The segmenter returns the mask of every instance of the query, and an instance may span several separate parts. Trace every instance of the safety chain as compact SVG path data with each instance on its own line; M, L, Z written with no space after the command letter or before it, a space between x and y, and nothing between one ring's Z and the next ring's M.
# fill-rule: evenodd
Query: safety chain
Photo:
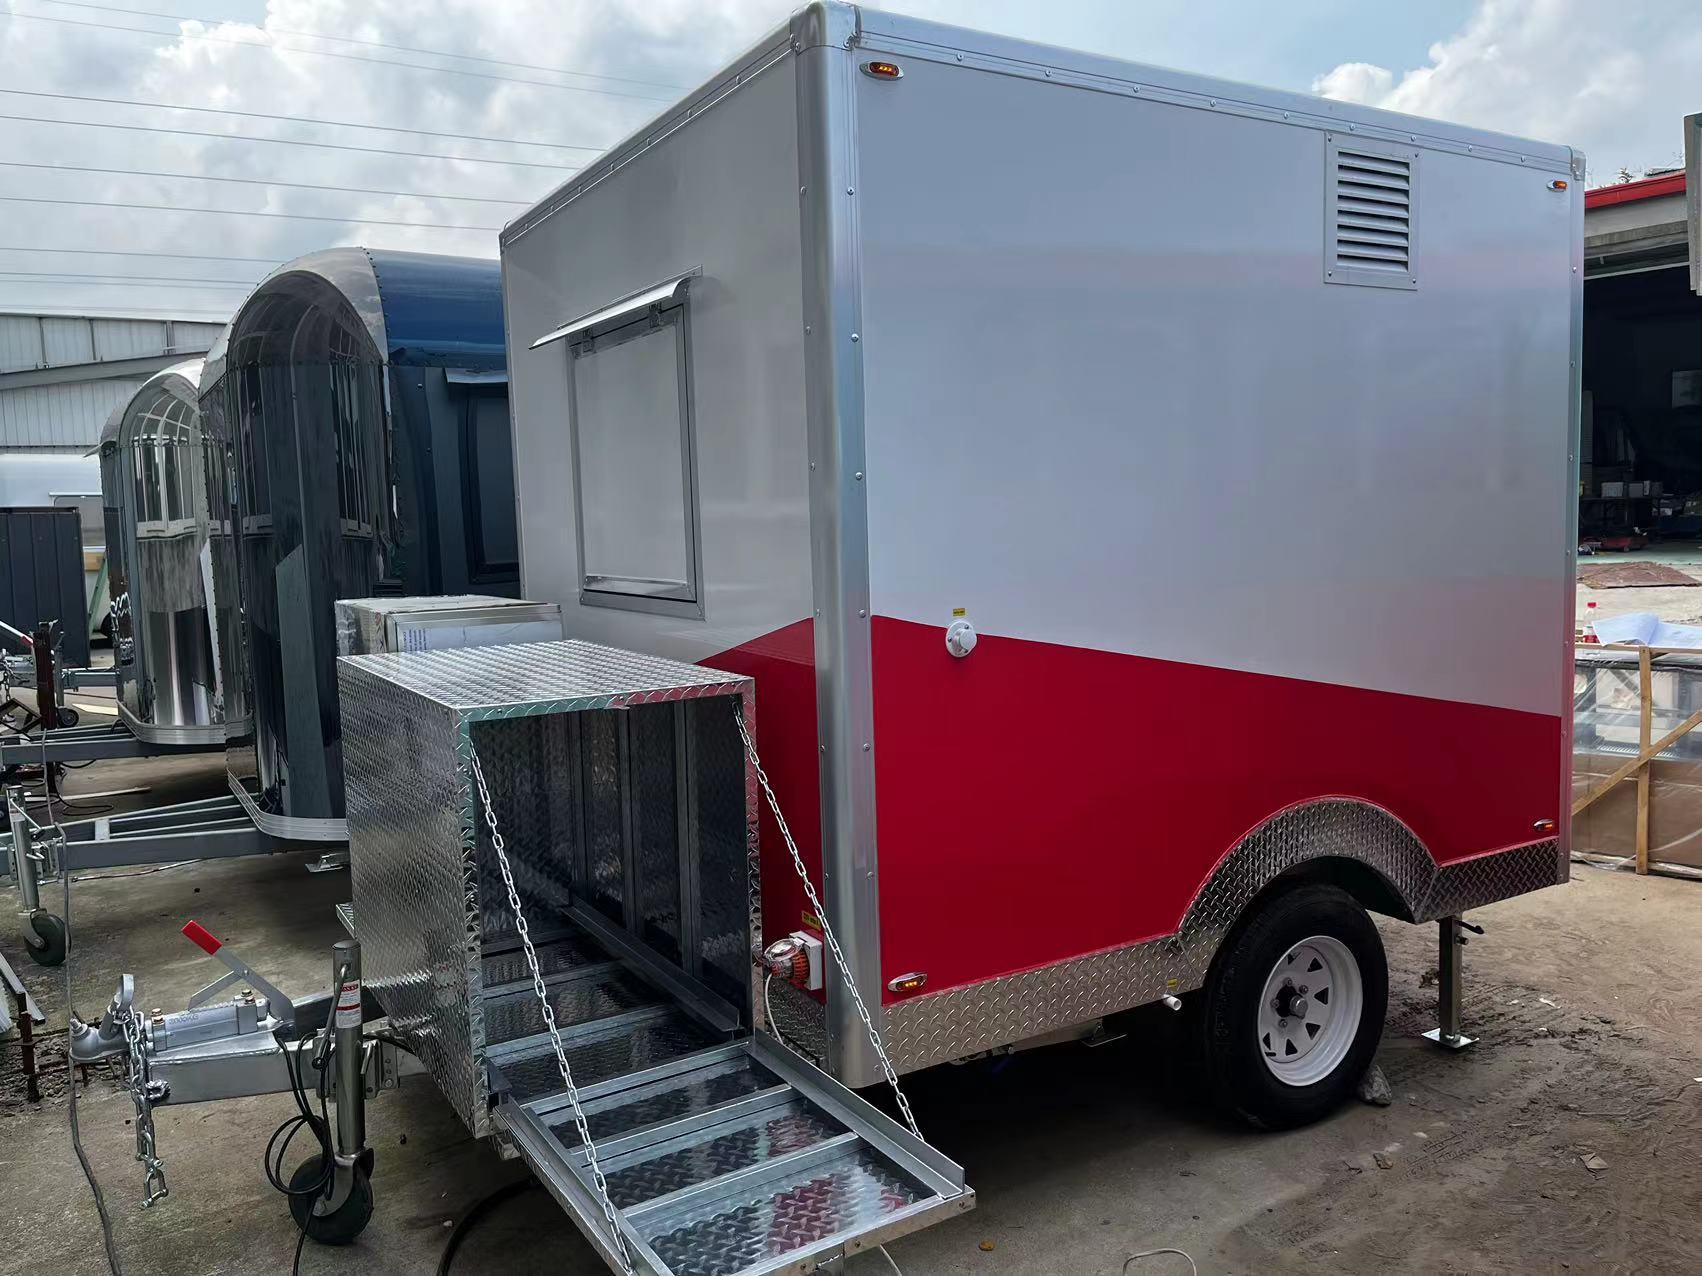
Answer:
M863 1000L842 950L827 919L827 912L811 880L760 758L753 738L745 722L741 706L735 701L734 719L748 757L791 856L793 864L822 930L825 943L837 965L847 990L863 1023L900 1110L911 1131L919 1140L922 1136L908 1100L900 1086L897 1074L870 1013Z
M145 1165L143 1207L149 1207L169 1194L162 1159L157 1155L152 1108L153 1101L164 1096L164 1083L152 1081L146 1053L143 1048L141 1028L133 1006L123 1006L118 1013L128 1052L128 1089L135 1108L136 1159Z
M594 1144L548 996L506 852L504 841L499 831L490 794L477 753L468 742L472 769L500 871L531 975L534 991L540 1003L581 1142L585 1150L599 1200L624 1273L628 1276L635 1276L605 1177L598 1160Z

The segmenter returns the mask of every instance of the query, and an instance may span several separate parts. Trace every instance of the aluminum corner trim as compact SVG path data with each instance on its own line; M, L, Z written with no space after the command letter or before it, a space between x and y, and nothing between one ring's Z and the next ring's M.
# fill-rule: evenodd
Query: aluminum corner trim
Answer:
M827 918L845 951L850 973L882 1027L874 776L868 520L866 497L859 232L855 198L856 176L853 59L846 49L817 42L797 55L797 94L806 410L810 473L810 507L821 809L822 883ZM840 970L827 971L827 1069L853 1088L879 1079L878 1065ZM856 12L841 6L815 6L796 19L807 26L841 21Z
M798 53L817 48L851 49L860 37L862 25L861 12L857 6L836 0L818 0L795 13L790 22L792 49Z
M1561 729L1560 755L1563 760L1557 782L1555 851L1559 881L1569 880L1572 842L1572 777L1570 764L1573 757L1576 591L1570 583L1576 580L1579 501L1567 500L1564 504L1565 529L1561 546L1563 591L1562 624L1554 639L1561 645L1560 678L1556 693L1556 707ZM1581 459L1582 397L1581 377L1584 336L1584 294L1585 266L1584 245L1586 162L1583 152L1573 149L1571 159L1569 341L1567 401L1568 421L1564 462L1564 492L1578 492Z

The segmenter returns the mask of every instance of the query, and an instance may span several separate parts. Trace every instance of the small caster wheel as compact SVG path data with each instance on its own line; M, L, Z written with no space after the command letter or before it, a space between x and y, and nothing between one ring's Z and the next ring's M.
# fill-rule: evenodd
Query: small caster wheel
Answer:
M39 966L56 967L63 964L67 951L67 928L62 918L44 909L37 908L30 914L24 938L29 955Z
M373 1213L374 1201L368 1169L358 1161L352 1170L353 1181L347 1196L340 1205L326 1213L319 1212L326 1204L324 1192L310 1190L323 1179L323 1160L316 1156L301 1164L290 1179L290 1209L298 1228L317 1243L328 1245L345 1245L354 1241L365 1228Z
M57 710L57 720L59 725L63 727L76 727L80 719L80 711L70 706L60 706Z

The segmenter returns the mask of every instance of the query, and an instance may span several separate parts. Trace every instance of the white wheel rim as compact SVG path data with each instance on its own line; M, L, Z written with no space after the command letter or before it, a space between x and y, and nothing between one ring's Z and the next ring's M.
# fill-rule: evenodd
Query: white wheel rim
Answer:
M1257 1027L1258 1044L1267 1067L1282 1083L1298 1087L1315 1084L1332 1074L1348 1053L1357 1034L1363 1011L1363 980L1357 960L1345 944L1332 936L1316 935L1298 942L1279 959L1268 978L1259 1004Z

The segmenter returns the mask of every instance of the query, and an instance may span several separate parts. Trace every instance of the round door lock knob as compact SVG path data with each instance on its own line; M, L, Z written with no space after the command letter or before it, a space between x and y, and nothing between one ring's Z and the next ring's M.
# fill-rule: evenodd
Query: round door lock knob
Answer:
M945 637L946 647L951 655L958 658L967 657L975 648L978 641L978 634L969 620L959 619L953 621L948 627Z

